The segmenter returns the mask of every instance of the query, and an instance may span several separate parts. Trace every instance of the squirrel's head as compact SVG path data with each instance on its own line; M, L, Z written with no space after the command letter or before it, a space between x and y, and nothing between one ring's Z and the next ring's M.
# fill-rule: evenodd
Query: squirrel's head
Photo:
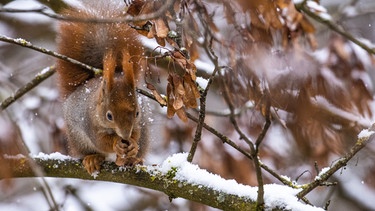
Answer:
M130 61L130 55L126 50L122 54L122 62L119 66L117 58L113 51L108 51L105 56L103 62L103 70L104 72L99 99L100 99L98 107L102 126L114 132L128 142L133 130L134 125L138 124L139 109L136 94L136 89L134 71L132 63ZM116 66L123 70L122 75L115 75Z
M125 83L121 80L115 80L110 89L106 86L107 81L103 80L102 84L101 95L100 99L102 100L98 106L99 110L99 114L101 121L102 126L114 132L125 140L129 140L135 125L138 123L139 110L135 88L135 87Z

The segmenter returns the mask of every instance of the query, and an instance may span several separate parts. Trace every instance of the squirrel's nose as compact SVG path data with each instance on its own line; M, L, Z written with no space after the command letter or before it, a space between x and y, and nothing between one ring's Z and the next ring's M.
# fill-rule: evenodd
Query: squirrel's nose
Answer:
M122 130L117 132L118 135L124 140L129 140L131 137L133 127L132 129L132 127L128 130Z

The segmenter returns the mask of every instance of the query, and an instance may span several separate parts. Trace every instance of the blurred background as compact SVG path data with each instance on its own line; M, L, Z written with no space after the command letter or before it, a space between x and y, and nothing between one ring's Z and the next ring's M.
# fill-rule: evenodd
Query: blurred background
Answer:
M374 96L375 58L359 47L343 38L324 25L308 18L291 20L286 22L275 20L272 14L263 12L255 1L222 1L209 0L203 1L217 29L211 30L221 39L212 45L224 70L214 82L208 95L206 123L230 138L242 148L247 149L246 145L234 129L228 117L230 112L223 96L223 83L231 92L230 97L238 113L237 120L240 126L253 141L258 136L265 121L262 110L264 104L271 104L272 124L261 147L260 159L281 175L285 175L301 184L312 181L317 175L315 168L321 169L330 165L344 154L355 143L357 135L362 129L367 128L374 122ZM0 153L12 155L23 153L33 154L59 152L67 155L60 99L55 74L0 113ZM46 178L47 183L62 210L215 210L208 207L181 199L173 199L171 204L166 194L127 185L69 179ZM375 143L371 142L344 168L335 174L330 181L339 183L335 186L318 188L307 196L314 205L322 207L330 200L329 210L375 210ZM176 117L166 118L166 109L149 99L151 114L149 123L152 136L150 151L145 164L159 164L172 153L189 151L194 136L196 124L192 121L185 123ZM214 135L203 129L203 135L193 162L206 169L227 179L234 179L240 183L255 186L257 182L252 162L236 150L223 143ZM30 81L45 68L54 64L56 59L29 49L0 41L0 102ZM375 2L371 0L323 0L319 3L326 8L335 24L374 48L375 38ZM57 21L42 15L33 13L10 13L0 12L0 34L15 38L22 38L44 48L56 50ZM50 210L46 184L40 178L0 180L0 210ZM215 67L198 42L205 36L196 32L202 27L198 24L197 29L192 29L191 33L186 33L195 43L187 47L197 68L198 81L203 87ZM150 75L148 81L152 81L160 93L165 93L168 71L165 65L149 62ZM23 9L38 8L43 5L36 1L0 1L0 7ZM275 10L282 17L292 17L289 1L284 1L287 6L282 8L279 0L281 11ZM154 39L142 38L147 49L151 52L158 44ZM265 183L280 183L264 171ZM190 113L196 115L197 111L190 109Z

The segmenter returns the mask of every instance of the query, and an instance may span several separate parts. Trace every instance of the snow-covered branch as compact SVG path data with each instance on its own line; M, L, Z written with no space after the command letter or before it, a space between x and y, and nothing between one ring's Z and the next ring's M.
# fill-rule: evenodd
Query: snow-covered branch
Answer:
M50 155L41 154L33 157L35 161L44 171L46 177L72 178L101 181L106 181L133 185L163 192L168 195L171 199L179 197L198 202L214 207L225 210L251 210L256 207L257 187L252 187L240 184L233 180L226 180L205 170L201 169L197 166L186 161L187 153L182 153L173 155L165 160L161 166L138 166L131 168L118 167L113 163L107 162L103 164L103 168L99 174L93 175L89 175L81 165L81 161L58 153L54 153ZM265 190L265 204L267 210L322 210L318 208L303 204L297 199L296 195L299 190L282 185L271 184L264 186ZM13 168L9 169L14 177L35 177L32 168L25 158L19 156L15 157L5 156L6 161L11 163Z
M374 125L369 129L365 129L361 131L358 135L358 138L355 144L346 155L341 158L331 167L322 169L318 176L316 177L314 181L309 184L299 193L298 192L298 197L301 198L325 182L337 171L347 165L347 164L361 149L365 147L367 143L373 140L374 129L375 125Z

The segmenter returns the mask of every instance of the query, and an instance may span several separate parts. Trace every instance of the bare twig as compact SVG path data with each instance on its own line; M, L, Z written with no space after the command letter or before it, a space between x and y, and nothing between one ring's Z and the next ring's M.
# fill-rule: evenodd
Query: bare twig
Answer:
M15 39L13 38L8 37L4 35L0 35L0 41L8 42L9 43L18 45L24 47L29 48L42 53L55 57L74 64L93 72L96 75L100 75L102 72L102 70L88 65L74 59L70 58L66 56L50 50L40 47L34 45L30 42L20 38Z
M218 131L205 123L203 123L203 127L210 132L219 138L222 142L227 144L229 145L241 153L245 156L250 159L252 159L252 156L246 151L241 148L229 138ZM187 117L197 123L199 122L199 119L194 116L191 114L187 112Z
M14 121L13 119L9 117L10 121L11 121L16 125L15 130L20 141L20 153L24 155L28 162L31 167L31 171L37 176L41 178L41 181L37 181L41 187L41 190L50 208L50 210L57 211L59 210L59 207L57 203L49 185L44 176L45 176L43 171L40 166L36 164L35 160L33 160L30 156L30 151L27 145L26 144L19 127ZM10 164L11 169L15 167ZM0 154L0 159L2 159L1 157L4 155ZM7 114L9 113L4 113Z
M50 66L41 71L36 77L24 86L20 88L11 96L5 99L0 105L1 110L0 111L4 110L14 102L21 97L26 93L48 78L55 73L56 69L55 66Z
M189 162L192 162L199 140L200 142L202 130L205 118L206 104L206 97L208 93L208 91L213 81L216 74L219 70L220 68L218 64L218 58L213 51L211 47L211 43L206 45L205 44L205 49L211 60L214 64L215 68L212 74L209 79L206 87L201 95L200 100L199 120L198 123L196 130L195 136L189 153L188 158L187 158ZM206 41L207 43L207 39L206 37Z
M235 129L240 136L240 138L244 140L249 146L250 147L251 155L255 168L255 170L257 178L258 186L257 205L257 209L262 210L264 205L264 184L262 176L261 165L260 158L259 160L258 153L258 145L255 147L252 141L243 133L236 120L235 115L235 109L231 99L229 93L228 87L224 81L223 82L223 96L228 106L231 113L229 117L230 120ZM261 142L264 137L267 130L268 130L269 124L266 123L264 129L257 139L257 144ZM223 78L222 74L220 74L222 79Z
M318 175L314 181L304 187L302 191L297 194L297 198L302 198L317 187L323 184L337 171L343 167L347 165L347 164L361 149L365 147L367 143L374 139L374 135L373 134L368 136L363 137L359 137L355 144L346 155L341 158L328 170L320 175ZM375 127L375 125L373 125L370 129L370 131L374 131Z
M206 10L205 7L195 0L194 3L201 12L198 13L198 15L199 19L205 30L204 33L205 37L203 45L205 51L207 55L211 61L214 65L214 70L210 77L208 81L208 83L205 89L201 95L200 101L199 120L197 127L195 136L188 157L188 161L190 161L191 162L194 156L198 143L199 142L201 138L201 134L204 122L206 109L206 97L211 84L212 84L213 80L217 73L221 68L219 65L218 58L214 51L213 50L212 46L212 42L215 36L211 31L209 26L206 22L206 19L203 18L203 14L204 15Z
M241 148L228 137L218 131L212 127L207 124L203 122L203 127L217 137L224 143L228 144L229 145L238 151L246 157L252 160L253 159L250 153L245 150ZM263 163L259 160L259 164L261 168L262 168L267 172L269 173L278 180L282 183L290 187L295 188L300 188L298 187L297 187L292 183L281 176L276 172ZM142 89L138 88L137 92L153 100L158 103L161 107L166 106L159 103L154 96L154 95ZM186 113L187 117L193 121L197 123L199 122L199 119L191 114L187 112Z
M264 102L264 106L265 106L263 115L264 115L266 121L261 132L258 137L255 143L256 148L256 152L258 153L259 147L265 136L271 124L271 114L270 110L271 106L269 101L268 98L265 104Z
M310 10L306 5L306 1L301 2L303 3L297 4L295 5L296 9L303 12L313 19L327 26L331 29L357 45L366 51L370 54L375 54L375 48L372 48L367 45L363 42L356 38L352 35L343 29L339 27L334 23L330 20L326 19Z

